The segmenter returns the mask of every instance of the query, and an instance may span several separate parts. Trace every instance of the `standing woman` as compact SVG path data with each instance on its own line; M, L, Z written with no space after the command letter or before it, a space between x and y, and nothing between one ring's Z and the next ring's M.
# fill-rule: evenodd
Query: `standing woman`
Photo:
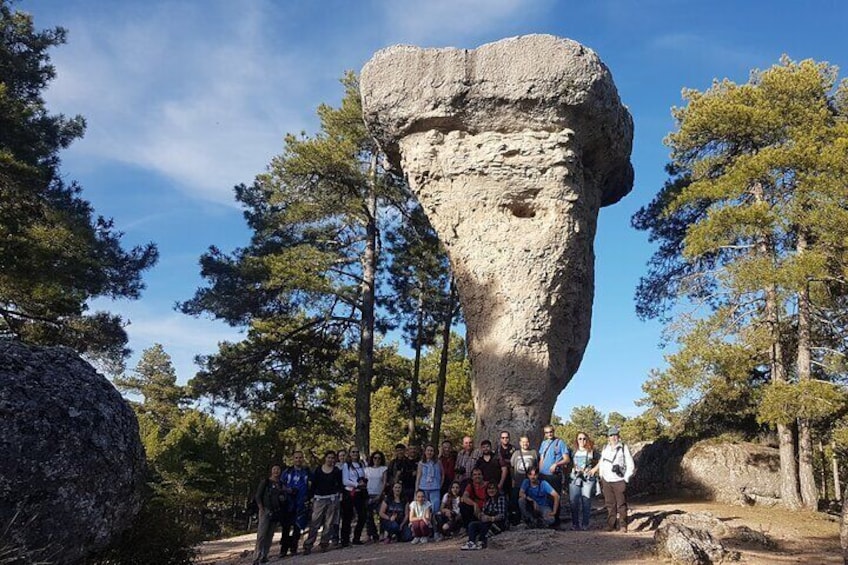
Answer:
M425 448L422 460L418 463L417 468L416 492L420 490L424 492L431 505L434 513L438 513L440 507L440 503L442 482L444 475L441 462L436 456L436 452L433 445L428 444Z
M594 449L594 445L587 433L579 432L576 437L576 447L572 455L573 465L570 478L569 494L572 522L572 529L577 531L589 529L592 496L595 491L597 479L594 469L598 462L598 454Z
M369 465L365 470L365 474L367 481L368 500L366 510L367 510L366 525L369 538L373 541L377 541L379 538L377 527L375 523L375 517L378 513L383 494L386 486L387 467L385 463L385 455L380 451L374 451L369 458Z
M312 475L313 506L308 536L303 545L303 555L309 555L318 535L318 529L322 530L320 545L323 551L328 548L332 534L333 526L339 513L339 496L343 489L341 472L335 465L336 454L332 450L325 453L323 465L317 467Z
M359 448L353 446L349 452L349 460L342 466L342 479L345 490L341 504L341 546L346 547L350 545L351 528L354 512L357 517L356 525L353 534L353 545L362 545L361 536L366 520L366 508L368 499L367 482L365 471L365 464L361 461Z
M409 508L403 495L403 486L401 482L397 481L392 485L391 492L387 494L380 506L379 515L381 522L381 527L386 533L385 543L391 543L394 541L403 541L405 534L405 528L408 528L409 516Z
M258 508L258 525L253 564L267 563L276 523L280 520L280 514L285 495L281 487L280 478L282 470L280 464L271 466L270 475L259 484L255 497Z
M635 469L633 458L628 447L620 441L620 430L616 425L608 429L608 442L602 451L600 461L593 469L594 473L599 473L602 481L603 493L608 514L607 519L607 531L613 531L617 529L627 532L627 516L626 485L633 474Z

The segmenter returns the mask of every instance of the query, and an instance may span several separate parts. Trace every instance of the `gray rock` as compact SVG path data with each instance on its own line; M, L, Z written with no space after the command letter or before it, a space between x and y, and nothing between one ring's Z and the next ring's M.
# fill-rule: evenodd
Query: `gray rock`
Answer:
M594 286L593 243L599 207L616 202L632 189L633 173L629 160L632 143L632 119L620 101L609 71L593 51L575 42L544 34L507 39L471 50L391 47L378 52L362 69L360 84L366 124L393 164L401 167L450 256L465 316L479 437L493 437L500 428L537 438L541 425L549 420L555 400L577 370L589 337Z
M4 338L0 343L0 454L0 528L10 525L3 542L57 563L76 563L91 551L104 547L129 526L141 506L140 487L143 482L145 463L136 417L128 404L108 381L70 349L29 346Z
M777 449L749 442L722 442L714 440L706 440L693 444L683 440L671 442L663 441L632 446L635 464L637 470L630 484L630 493L663 494L683 494L731 504L750 505L754 504L770 506L780 502L779 454Z
M779 453L777 449L748 442L733 443L727 442L719 443L707 440L694 445L681 460L681 489L690 493L710 499L731 504L749 504L774 505L780 500Z
M679 522L668 520L654 532L654 540L657 552L662 556L670 558L675 563L690 565L702 565L740 559L738 552L730 552L708 530L687 526Z

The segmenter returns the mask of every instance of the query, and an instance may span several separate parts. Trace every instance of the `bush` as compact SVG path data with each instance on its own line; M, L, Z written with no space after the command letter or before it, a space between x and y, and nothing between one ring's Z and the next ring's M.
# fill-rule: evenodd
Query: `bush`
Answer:
M178 520L175 514L160 497L149 497L145 502L132 527L124 533L118 541L109 548L87 560L85 565L186 565L194 562L197 552L194 547L197 540L191 536L187 527Z

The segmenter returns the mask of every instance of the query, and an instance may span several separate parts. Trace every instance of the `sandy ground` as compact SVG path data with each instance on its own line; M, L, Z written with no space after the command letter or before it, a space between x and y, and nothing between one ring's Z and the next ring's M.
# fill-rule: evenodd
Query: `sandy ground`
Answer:
M843 564L840 551L837 520L822 513L793 512L777 508L731 506L708 502L654 499L630 501L631 531L627 533L608 533L603 530L604 511L598 507L594 513L590 532L516 529L492 538L488 549L479 551L460 551L459 546L466 540L452 539L420 545L404 543L388 544L369 544L342 549L332 549L322 554L316 546L312 555L277 559L278 546L275 541L269 563L337 564L346 563L451 563L462 562L492 565L521 565L526 563L629 564L663 562L653 551L653 533L665 516L682 512L708 512L731 528L745 525L771 542L766 546L762 541L746 541L732 535L721 540L728 549L741 552L739 563L763 565L798 564ZM247 565L251 563L255 538L253 534L208 542L200 547L199 563L207 565Z

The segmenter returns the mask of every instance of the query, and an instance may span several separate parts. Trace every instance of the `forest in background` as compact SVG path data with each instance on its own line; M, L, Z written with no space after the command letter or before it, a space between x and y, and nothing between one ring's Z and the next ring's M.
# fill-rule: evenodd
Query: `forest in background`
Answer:
M151 344L136 367L126 371L127 338L121 317L88 309L95 297L140 298L144 274L159 257L154 242L127 250L112 220L97 216L77 184L62 177L60 152L85 132L84 118L50 114L41 94L55 74L47 52L65 41L64 29L37 30L29 16L0 3L0 336L38 344L70 346L108 372L133 402L150 465L149 504L124 546L143 540L166 548L241 529L250 493L269 465L300 447L309 453L351 446L387 451L397 441L418 444L447 437L455 441L475 429L470 377L463 339L453 332L462 319L447 257L403 179L384 168L382 156L362 123L356 75L346 74L340 83L345 95L339 107L318 106L320 129L314 134L287 135L283 150L251 184L234 187L253 237L245 248L221 250L212 243L200 261L204 285L177 307L186 314L211 316L245 330L242 342L222 343L218 352L198 359L199 372L180 385L164 346ZM651 374L643 385L642 414L631 418L581 405L560 426L559 436L571 439L579 428L599 436L608 424L621 425L626 441L720 436L773 443L780 448L784 505L813 508L839 495L848 440L845 377L848 249L848 87L826 63L784 59L768 70L753 72L747 84L717 81L707 91L685 91L685 107L673 109L677 127L666 140L672 152L668 182L633 219L634 228L645 231L658 248L635 295L638 314L666 322L669 368ZM382 341L390 329L400 332L412 359Z

